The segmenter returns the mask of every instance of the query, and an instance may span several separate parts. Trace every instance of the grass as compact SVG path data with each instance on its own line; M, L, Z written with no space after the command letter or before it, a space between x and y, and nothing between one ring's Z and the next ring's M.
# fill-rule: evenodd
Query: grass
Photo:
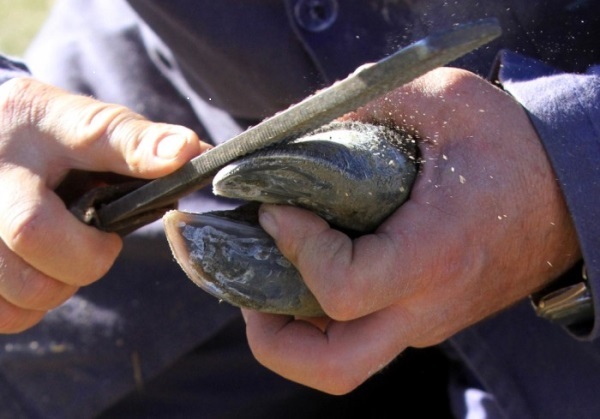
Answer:
M17 57L21 56L45 19L54 0L0 0L0 53Z

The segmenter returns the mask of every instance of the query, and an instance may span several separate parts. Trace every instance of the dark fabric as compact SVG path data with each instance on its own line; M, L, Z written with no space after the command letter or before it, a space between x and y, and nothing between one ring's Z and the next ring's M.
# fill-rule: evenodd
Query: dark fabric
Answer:
M101 419L134 418L180 418L205 417L213 419L222 418L283 418L287 419L320 418L347 418L354 417L380 419L398 417L398 400L402 400L400 409L406 417L429 417L439 419L450 418L447 395L447 384L448 362L438 349L433 348L425 350L408 350L382 372L349 396L332 396L284 381L273 373L257 366L247 347L245 337L240 332L244 326L241 318L225 328L200 348L181 358L168 370L100 415ZM422 404L424 394L431 399L430 403Z
M2 70L0 77L0 84L12 78L22 76L27 74L27 68L25 64L15 59L11 59L7 57L0 56L0 67Z
M570 212L576 226L588 275L592 278L600 278L600 225L597 221L600 217L600 196L597 192L600 188L600 107L600 66L591 67L587 73L573 76L518 55L505 52L502 56L503 67L499 74L505 88L523 104L542 139L565 195ZM597 337L599 333L600 322L595 322L593 330L573 331L582 336ZM594 294L598 296L598 281L591 281ZM595 311L600 314L600 306L596 299Z
M196 91L235 116L248 119L266 117L311 93L316 89L346 76L361 64L383 58L398 49L435 31L449 28L457 24L488 17L498 17L504 30L502 37L476 52L458 60L453 64L486 76L499 49L510 49L571 71L582 71L593 61L595 50L594 41L600 34L600 28L590 22L581 24L598 10L596 3L583 1L566 8L563 1L527 2L512 0L497 2L398 1L372 0L345 2L330 0L266 0L259 3L225 0L217 2L176 0L168 2L160 1L128 0L131 5L171 49L185 76ZM319 26L303 22L318 19L318 10L326 10L329 3L338 4L333 21L324 29L318 30ZM304 4L312 4L315 16L297 11Z
M501 1L497 2L281 0L251 2L188 0L131 0L132 11L123 0L61 0L31 49L26 60L34 76L65 88L131 107L153 120L183 124L196 130L204 139L225 140L231 130L222 111L233 114L232 124L241 128L282 109L328 83L353 71L357 65L380 58L435 30L482 17L497 16L505 32L499 40L453 63L484 76L489 74L499 50L515 52L501 56L500 82L528 109L554 165L576 223L594 291L599 289L597 215L599 145L598 141L597 73L579 74L598 62L598 1ZM131 236L111 273L50 314L38 327L19 335L0 337L0 401L5 417L89 418L104 412L104 417L224 417L228 415L267 417L288 417L292 412L344 418L366 408L365 417L384 417L389 410L393 415L424 416L437 399L445 410L446 362L435 352L407 351L388 369L347 398L327 397L276 377L254 362L245 344L243 327L237 310L215 301L191 285L170 257L160 225L152 225ZM482 417L534 418L593 417L600 409L593 391L598 386L600 362L596 330L578 338L537 318L526 301L457 335L444 345L445 354L452 359L454 411L459 415L475 414L468 394L479 394ZM232 206L204 191L181 202L182 209L204 211ZM16 75L14 64L6 64L6 78ZM425 394L426 405L413 404L417 394Z

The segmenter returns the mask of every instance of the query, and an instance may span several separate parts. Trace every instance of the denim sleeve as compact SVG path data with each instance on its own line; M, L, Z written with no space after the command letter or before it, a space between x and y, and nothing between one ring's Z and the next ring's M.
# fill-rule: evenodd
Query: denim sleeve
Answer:
M27 67L24 63L13 58L9 58L5 56L0 55L0 85L10 79L17 77L28 76L30 75L29 71Z
M600 116L600 67L592 67L584 74L562 73L539 62L510 52L501 52L499 59L498 79L506 90L521 103L528 113L540 137L557 177L576 228L594 302L595 317L593 326L582 335L579 331L575 333L579 338L590 340L598 337L600 333Z

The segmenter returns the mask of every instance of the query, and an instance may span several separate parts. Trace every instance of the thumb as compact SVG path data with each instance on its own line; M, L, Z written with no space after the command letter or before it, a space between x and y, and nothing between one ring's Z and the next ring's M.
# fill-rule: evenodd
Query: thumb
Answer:
M377 278L391 278L395 267L389 262L395 260L394 247L386 234L368 234L353 240L341 232L329 227L326 221L306 210L295 207L263 204L259 212L259 220L262 226L274 239L280 251L299 271L307 286L315 296L326 314L333 319L343 321L354 319L389 305L395 294L389 291L389 281L378 281ZM373 265L373 260L379 260L377 264Z
M118 237L101 232L82 223L66 210L64 204L53 191L71 168L87 171L108 171L130 176L146 178L158 177L171 172L209 146L200 142L193 132L183 127L166 124L155 124L124 107L100 102L91 98L72 94L29 78L17 78L0 85L0 157L2 193L0 199L0 238L7 247L7 253L46 276L67 284L78 286L89 284L106 273L119 251L121 243ZM0 259L4 264L6 256L0 255Z
M17 79L10 81L12 113L22 120L29 121L30 138L42 137L47 141L37 141L35 146L46 154L46 158L41 160L47 162L47 170L68 168L95 171L108 171L131 176L146 178L158 177L169 173L181 166L191 158L207 149L208 145L200 142L195 133L185 127L148 121L140 115L122 106L104 103L85 96L75 95L32 79Z

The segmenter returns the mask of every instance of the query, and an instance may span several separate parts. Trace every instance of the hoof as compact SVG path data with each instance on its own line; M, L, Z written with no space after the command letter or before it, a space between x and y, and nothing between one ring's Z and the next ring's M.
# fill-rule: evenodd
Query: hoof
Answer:
M299 273L287 259L280 253L271 237L255 224L231 218L230 212L198 214L188 213L173 210L164 215L165 230L174 255L183 270L194 283L213 296L234 305L271 313L310 316L319 316L324 314L317 301L305 285Z
M386 127L359 123L332 123L309 135L255 153L230 164L219 171L213 181L213 192L217 195L251 201L299 206L314 212L338 228L361 233L372 231L407 199L413 181L416 175L416 143L411 137Z
M408 197L417 172L417 147L413 138L397 130L382 126L358 123L333 123L304 137L286 142L252 154L228 165L219 171L213 180L213 190L216 195L256 202L295 205L311 210L325 219L333 226L354 235L372 231L402 204ZM199 214L171 211L164 216L164 223L167 237L177 261L192 281L214 296L234 305L272 313L307 316L317 316L325 314L295 268L279 251L274 242L260 227L256 219L258 205L254 204L238 210Z

